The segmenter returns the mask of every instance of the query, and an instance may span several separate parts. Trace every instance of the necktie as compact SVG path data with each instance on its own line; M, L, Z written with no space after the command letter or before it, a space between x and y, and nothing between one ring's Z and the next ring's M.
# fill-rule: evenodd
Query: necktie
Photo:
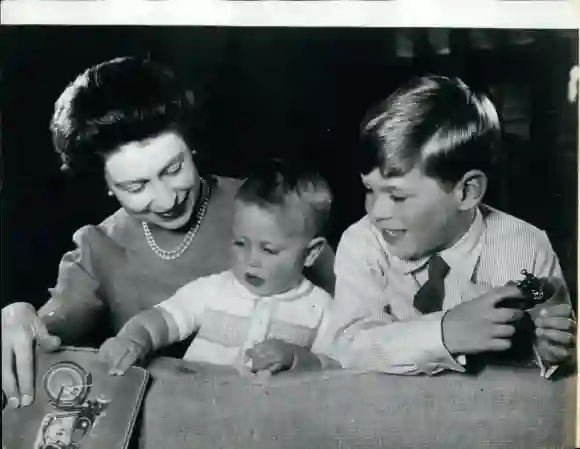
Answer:
M415 295L414 300L414 307L419 311L424 314L430 313L442 310L445 291L444 284L444 280L449 271L449 267L445 261L440 256L436 254L429 259L428 266L428 280L419 290Z

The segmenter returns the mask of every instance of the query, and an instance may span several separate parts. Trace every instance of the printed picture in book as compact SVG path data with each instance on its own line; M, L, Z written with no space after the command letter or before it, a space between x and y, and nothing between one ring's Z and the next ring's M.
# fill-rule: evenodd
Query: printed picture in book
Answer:
M99 420L105 413L112 399L101 395L91 397L92 375L74 362L64 361L55 364L46 371L41 382L53 409L46 412L40 424L33 449L81 449L83 438L90 432L97 431Z

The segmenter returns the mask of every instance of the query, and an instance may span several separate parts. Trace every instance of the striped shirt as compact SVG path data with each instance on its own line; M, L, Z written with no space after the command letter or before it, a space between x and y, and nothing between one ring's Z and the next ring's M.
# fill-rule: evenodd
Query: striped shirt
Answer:
M345 230L338 247L335 262L336 285L329 330L333 343L327 354L340 362L344 367L398 374L435 374L447 369L464 371L464 356L452 357L443 345L441 323L444 312L460 303L474 298L494 288L522 278L521 272L524 268L539 277L552 276L563 278L559 263L545 232L519 219L487 206L481 206L469 230L454 246L439 253L451 269L445 279L445 293L443 311L423 315L413 307L413 297L428 278L427 265L428 257L415 261L402 260L390 254L388 245L366 216Z
M245 350L264 340L275 338L314 350L321 344L317 341L318 331L329 304L332 299L330 295L304 278L296 288L283 293L267 297L260 297L252 293L235 279L230 270L194 280L180 289L171 297L156 306L170 314L176 322L181 342L194 333L195 337L184 356L185 360L222 365L243 366L249 362L244 355Z

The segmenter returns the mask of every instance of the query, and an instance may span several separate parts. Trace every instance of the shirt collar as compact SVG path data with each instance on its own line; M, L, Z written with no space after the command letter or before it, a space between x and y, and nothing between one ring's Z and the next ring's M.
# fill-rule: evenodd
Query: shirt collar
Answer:
M293 301L310 293L314 286L309 280L304 277L297 286L284 292L268 296L260 296L252 292L235 278L235 276L231 272L231 281L235 290L236 294L245 299L257 300L282 301Z
M475 217L470 227L460 240L451 247L446 249L439 253L452 270L460 270L472 273L479 257L481 250L481 237L484 227L484 222L482 214L478 207L476 211ZM378 240L393 267L405 274L409 274L424 267L429 260L429 256L414 260L406 260L400 259L389 252L388 245L380 233L375 227L371 225L371 230Z
M472 274L478 259L481 252L481 238L484 228L484 222L482 214L478 207L476 211L475 217L470 227L460 240L451 247L442 251L440 255L445 261L449 265L450 269L455 271L460 270Z

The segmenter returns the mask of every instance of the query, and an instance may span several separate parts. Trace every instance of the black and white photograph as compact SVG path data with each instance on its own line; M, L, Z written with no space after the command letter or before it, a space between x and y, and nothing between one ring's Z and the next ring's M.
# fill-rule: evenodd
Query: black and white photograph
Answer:
M578 30L480 27L361 27L4 25L0 27L1 182L1 261L3 423L34 403L43 382L37 358L71 347L95 348L91 356L111 376L123 376L136 364L151 374L128 448L482 448L573 448L576 436L576 327L578 284ZM52 432L43 449L78 448L69 432ZM77 388L72 377L62 379L61 389ZM91 441L92 425L83 430L83 441Z

